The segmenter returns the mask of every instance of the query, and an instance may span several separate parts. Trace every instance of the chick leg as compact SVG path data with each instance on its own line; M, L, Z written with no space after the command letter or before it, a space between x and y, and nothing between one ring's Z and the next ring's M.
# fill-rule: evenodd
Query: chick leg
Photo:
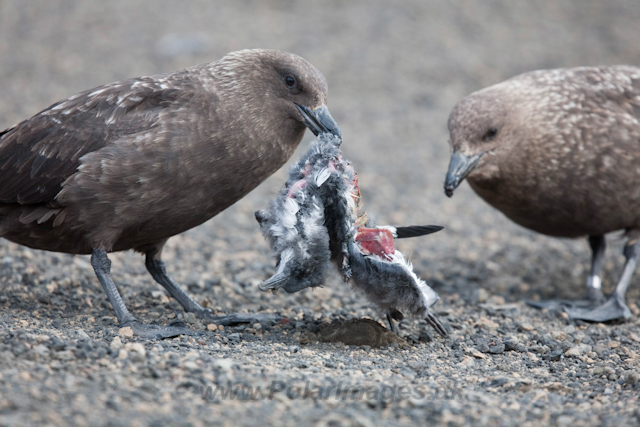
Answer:
M111 262L108 257L106 251L96 249L92 251L91 262L94 271L115 311L120 327L130 326L135 334L144 338L153 339L157 339L173 337L184 334L191 335L197 334L195 332L183 327L171 326L148 325L140 322L128 311L110 275Z
M186 293L167 273L165 265L160 256L162 249L153 249L147 251L145 264L147 269L156 282L163 286L169 293L173 297L180 303L186 312L193 312L198 318L226 326L235 325L245 323L253 323L277 321L281 318L274 315L261 313L234 313L223 316L217 316L212 314L210 310L203 307Z
M390 311L387 311L386 313L386 317L389 324L390 329L395 335L399 336L399 330Z

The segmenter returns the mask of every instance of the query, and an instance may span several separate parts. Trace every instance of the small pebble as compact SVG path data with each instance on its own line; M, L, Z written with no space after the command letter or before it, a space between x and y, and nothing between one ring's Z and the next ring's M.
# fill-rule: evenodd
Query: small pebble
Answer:
M548 360L553 361L558 361L562 358L563 352L563 350L561 349L555 349L557 350L552 350L548 355Z
M485 359L486 357L485 355L476 349L474 348L469 348L468 350L467 348L467 353L474 357L478 359Z
M531 324L527 323L522 323L520 327L523 331L533 331L535 328Z
M488 351L492 354L500 354L504 353L505 349L506 348L504 344L501 343L494 346L490 346Z
M514 351L517 349L518 341L513 337L506 337L503 341L504 346L506 351Z
M110 348L114 350L116 350L120 349L123 345L123 344L119 336L115 336L117 337L114 337L110 344Z
M191 324L195 324L197 320L195 313L191 312L186 312L188 313L185 313L183 318L185 322Z
M121 336L129 338L132 338L134 335L133 329L131 327L127 326L119 329L118 334Z
M565 351L564 355L567 357L578 357L583 355L592 350L592 346L585 344L580 344L576 346L566 351Z
M78 340L90 340L90 338L86 333L85 331L81 329L77 329L75 332L75 335Z
M134 343L129 343L125 345L125 349L129 354L130 360L137 362L143 361L146 357L146 350L143 344L137 342Z
M623 379L624 383L634 385L640 383L640 371L636 370L631 370L633 371L629 371L624 374Z

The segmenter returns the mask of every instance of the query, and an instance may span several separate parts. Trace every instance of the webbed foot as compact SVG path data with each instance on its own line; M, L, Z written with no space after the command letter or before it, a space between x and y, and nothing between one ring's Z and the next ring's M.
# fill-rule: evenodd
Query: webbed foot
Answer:
M131 327L135 336L136 336L148 339L159 339L172 338L181 335L197 336L204 334L201 332L195 331L183 326L181 326L184 322L174 322L168 326L147 324L135 320L131 320L120 325L120 327Z
M573 319L585 320L595 322L604 322L623 318L627 319L631 317L631 312L625 302L624 298L614 293L602 304L594 308L564 308L565 312Z
M284 317L273 314L265 313L233 313L226 315L214 315L208 308L194 313L199 318L214 323L225 326L233 326L241 324L268 323L281 321L280 320Z
M532 307L540 309L559 310L572 309L581 309L586 310L593 309L603 304L605 300L604 294L602 293L601 289L589 288L587 297L585 299L577 300L556 300L534 301L529 300L525 301L526 304Z

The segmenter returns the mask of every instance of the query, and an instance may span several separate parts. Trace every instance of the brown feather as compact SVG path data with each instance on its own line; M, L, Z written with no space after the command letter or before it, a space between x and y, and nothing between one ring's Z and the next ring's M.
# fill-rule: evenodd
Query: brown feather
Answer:
M0 134L0 237L35 248L74 253L90 253L93 249L118 250L156 247L170 237L202 223L244 196L286 162L306 131L296 103L314 109L326 103L327 87L323 75L305 60L289 53L266 50L249 50L231 53L219 61L171 73L116 82L85 91L59 102ZM292 91L284 83L284 72L294 73L301 83L299 90Z
M618 230L640 228L640 105L640 68L628 66L609 66L535 71L518 76L470 95L455 107L449 119L452 147L468 156L485 153L467 179L474 190L485 200L518 224L542 233L556 236L575 237L586 235L601 235ZM489 141L484 136L489 128L498 129L497 135Z

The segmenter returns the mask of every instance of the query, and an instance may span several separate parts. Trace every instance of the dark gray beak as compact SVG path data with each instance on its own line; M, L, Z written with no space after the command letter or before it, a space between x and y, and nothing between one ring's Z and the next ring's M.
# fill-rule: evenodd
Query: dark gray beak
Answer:
M326 105L324 104L315 110L312 110L308 107L297 104L296 105L303 117L305 125L317 136L321 133L330 133L340 138L341 138L341 133L340 129L335 121L332 117Z
M444 185L445 193L448 197L452 196L454 191L468 174L473 170L484 153L481 153L471 157L469 157L459 151L455 151L452 155L450 161L449 166Z

